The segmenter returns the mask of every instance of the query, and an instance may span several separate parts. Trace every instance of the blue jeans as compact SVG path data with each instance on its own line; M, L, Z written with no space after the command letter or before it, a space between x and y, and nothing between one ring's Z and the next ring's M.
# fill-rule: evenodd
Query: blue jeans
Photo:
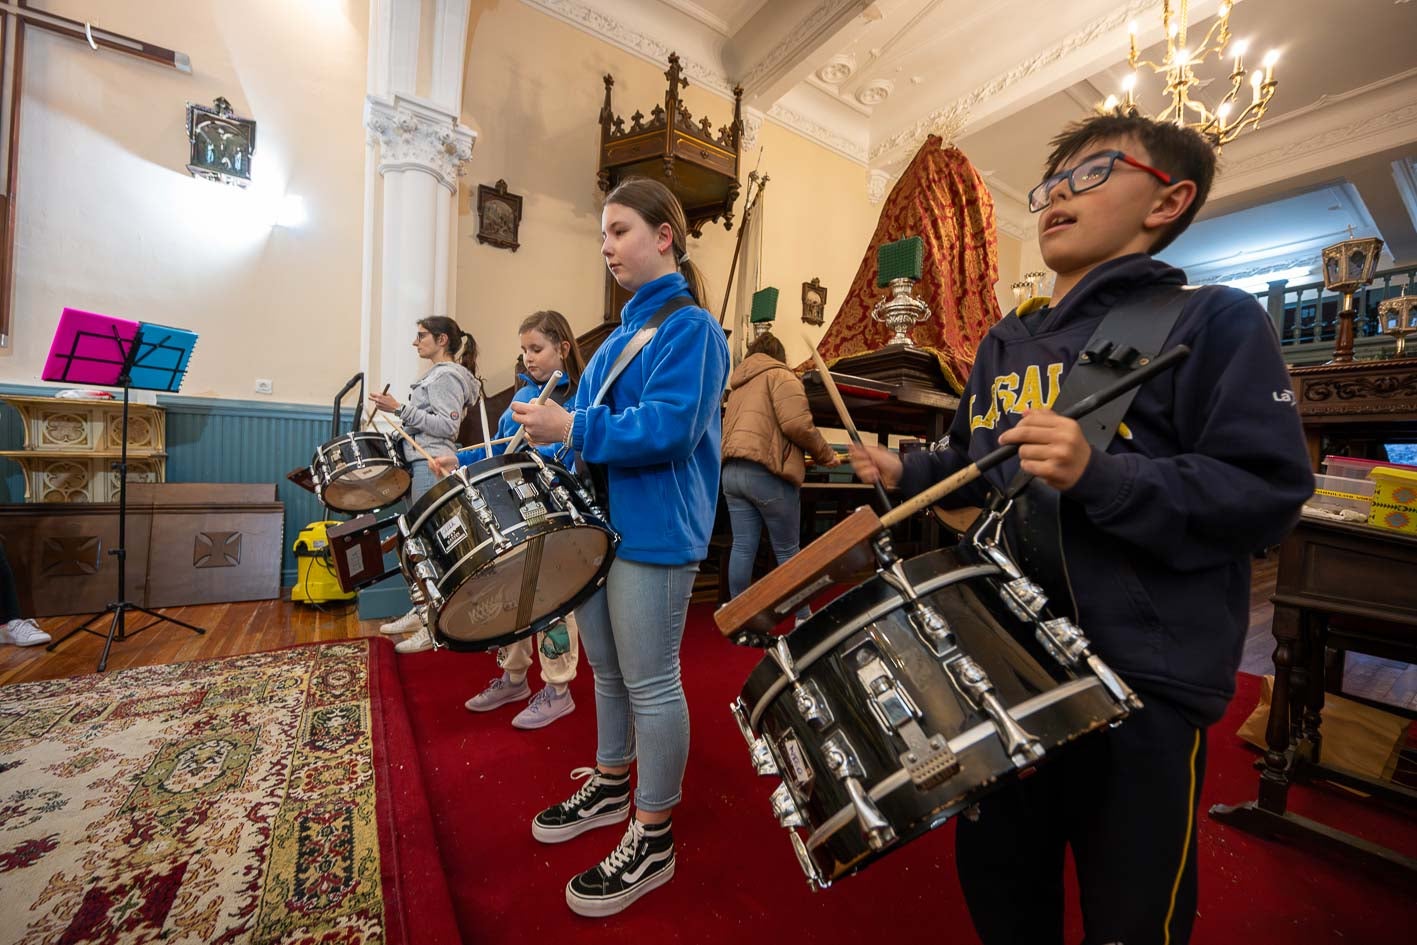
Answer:
M721 483L730 517L733 539L729 562L728 579L730 594L736 597L750 585L763 525L766 524L771 545L778 564L782 564L798 553L800 530L800 499L798 487L774 475L764 466L747 460L731 459L723 463ZM810 609L805 606L796 613L800 621L810 616Z
M419 457L409 462L412 481L410 490L406 498L410 506L437 483L437 478L428 465L427 461Z
M618 558L612 563L605 586L576 611L582 647L594 673L597 724L597 763L605 767L626 766L639 757L635 807L646 812L666 811L681 800L681 786L689 749L689 717L680 675L680 650L689 599L698 565L651 565Z

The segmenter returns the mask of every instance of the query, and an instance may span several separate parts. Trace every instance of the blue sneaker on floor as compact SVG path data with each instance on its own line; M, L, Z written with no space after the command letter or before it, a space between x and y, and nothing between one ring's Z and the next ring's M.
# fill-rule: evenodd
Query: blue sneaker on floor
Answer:
M557 693L554 686L547 685L531 699L527 707L517 714L512 721L513 727L527 730L540 728L573 711L575 705L568 688L563 692Z

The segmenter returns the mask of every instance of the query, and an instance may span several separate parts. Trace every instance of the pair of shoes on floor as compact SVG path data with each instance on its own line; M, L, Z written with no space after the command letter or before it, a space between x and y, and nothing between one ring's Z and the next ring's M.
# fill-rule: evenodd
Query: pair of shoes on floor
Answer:
M427 627L420 624L416 632L411 636L398 642L395 646L396 653L404 654L417 653L432 649L433 645L431 633Z
M399 635L411 632L421 628L423 623L422 619L416 610L410 610L409 612L393 621L382 623L379 629L380 633L391 635Z
M27 618L11 620L0 626L0 643L7 643L22 647L39 645L51 642L51 636L37 625L34 620Z
M534 696L526 707L513 718L512 725L517 728L527 730L540 728L573 711L575 704L568 689L558 692L554 686L548 684ZM469 711L480 712L490 711L508 703L526 698L530 693L530 686L526 678L514 683L505 671L502 675L492 679L484 690L465 702L465 706Z
M632 817L617 847L597 865L573 877L566 885L566 902L573 912L583 916L602 917L617 914L648 892L668 882L675 872L675 856L671 823L647 824ZM617 823L630 816L630 791L628 774L609 776L592 767L573 770L572 777L589 779L568 800L544 810L533 819L533 837L545 843L561 843L592 829Z

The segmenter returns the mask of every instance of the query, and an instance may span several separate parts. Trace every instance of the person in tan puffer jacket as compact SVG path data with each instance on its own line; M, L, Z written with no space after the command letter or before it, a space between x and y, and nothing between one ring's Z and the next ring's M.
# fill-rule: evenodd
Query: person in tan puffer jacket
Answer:
M728 576L730 593L737 597L751 582L753 566L764 523L779 565L798 553L800 530L800 487L805 477L804 449L819 465L836 466L841 460L813 423L803 384L785 362L785 351L780 341L768 333L751 342L746 359L733 371L723 425L722 452L723 456L722 487L730 515L733 537ZM805 606L796 615L799 623L811 614Z

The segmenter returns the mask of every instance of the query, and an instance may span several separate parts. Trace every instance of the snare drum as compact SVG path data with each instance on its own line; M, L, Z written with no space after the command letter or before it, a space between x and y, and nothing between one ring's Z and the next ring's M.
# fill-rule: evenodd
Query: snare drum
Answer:
M619 539L572 473L531 450L490 457L446 476L419 499L400 521L400 562L416 603L426 605L435 641L453 650L478 651L504 645L550 627L603 586Z
M934 828L1067 742L1124 718L1140 702L1088 649L1087 641L1069 620L1050 618L1041 595L995 548L993 558L963 546L922 555L878 575L824 607L778 644L753 671L732 707L759 773L782 777L770 801L813 888L823 888Z
M409 490L412 479L408 465L401 456L396 444L382 431L357 431L343 435L324 444L317 450L310 464L317 494L323 503L333 509L346 512L364 512L388 506L401 499Z

